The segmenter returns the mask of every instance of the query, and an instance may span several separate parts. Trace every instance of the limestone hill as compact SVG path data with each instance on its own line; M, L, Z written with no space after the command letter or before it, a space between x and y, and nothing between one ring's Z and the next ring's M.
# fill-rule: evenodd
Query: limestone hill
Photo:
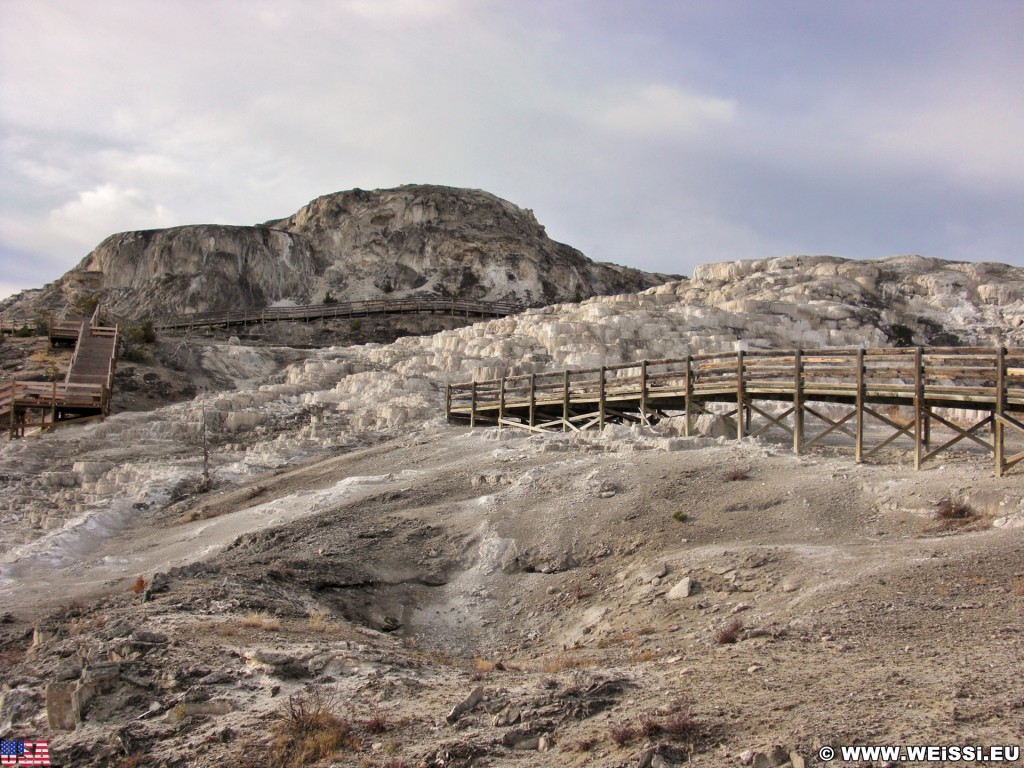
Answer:
M37 304L56 309L73 296L101 291L107 308L129 317L159 317L177 313L262 307L277 303L314 304L334 300L342 302L387 297L425 296L481 300L508 300L532 306L640 290L666 281L672 276L649 274L635 269L594 262L575 249L550 239L531 212L483 191L410 184L394 189L367 191L357 189L319 197L289 217L254 226L201 225L121 233L107 238L64 278L31 299ZM12 306L7 309L25 312L27 306Z

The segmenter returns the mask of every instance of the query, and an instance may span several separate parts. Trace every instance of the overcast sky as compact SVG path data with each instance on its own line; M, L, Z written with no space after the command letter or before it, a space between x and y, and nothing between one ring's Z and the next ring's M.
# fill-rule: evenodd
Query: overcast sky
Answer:
M112 232L197 223L251 224L289 215L316 196L340 190L428 183L484 189L533 211L550 235L599 260L688 275L697 263L804 253L870 258L906 253L1024 265L1024 7L1018 0L745 0L0 0L0 296L56 279Z

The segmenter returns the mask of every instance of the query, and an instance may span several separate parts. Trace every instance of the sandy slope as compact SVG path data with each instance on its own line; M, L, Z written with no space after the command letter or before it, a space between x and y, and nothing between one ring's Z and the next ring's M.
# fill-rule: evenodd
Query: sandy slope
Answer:
M26 571L23 591L4 595L19 609L6 629L5 675L21 690L33 690L73 660L121 660L121 681L93 703L85 723L73 733L51 733L54 746L80 765L111 765L125 750L115 735L152 707L155 715L129 725L131 750L147 765L188 765L178 755L187 745L202 765L244 764L243 757L269 750L265 714L276 712L285 693L312 688L337 692L340 712L354 721L360 747L349 746L323 765L637 765L646 746L658 746L667 764L738 765L741 753L781 745L807 758L826 743L1013 743L1024 730L1024 693L1020 681L1024 577L1019 480L991 479L987 464L967 454L918 474L901 465L856 466L841 447L797 458L772 443L725 444L627 433L586 440L438 428L261 479L259 499L228 494L152 512L151 524L122 535L59 576ZM31 650L16 639L33 618L20 607L65 600L120 575L109 597L49 618ZM932 520L935 501L948 494L971 501L984 514L969 530L945 531ZM170 569L169 587L146 602L128 589L132 578ZM484 701L450 725L444 716L480 684ZM743 622L736 643L720 644L715 637L734 618ZM540 734L553 739L550 751L512 749ZM244 626L253 611L280 622L278 630ZM197 706L204 699L230 703L231 712L213 715ZM505 708L524 719L518 725L491 725ZM384 733L370 733L364 723L377 714L388 722ZM689 597L668 596L684 576L692 579ZM164 635L167 643L138 642L139 629ZM176 722L173 707L195 701L195 712ZM45 730L45 715L37 708L30 727ZM187 522L186 509L215 517ZM170 570L194 558L206 564Z

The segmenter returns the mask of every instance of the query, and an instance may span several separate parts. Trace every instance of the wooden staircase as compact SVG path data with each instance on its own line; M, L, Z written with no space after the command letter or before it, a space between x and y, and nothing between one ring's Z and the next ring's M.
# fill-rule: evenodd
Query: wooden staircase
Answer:
M117 338L117 327L94 326L89 320L82 324L73 357L66 376L66 384L94 385L99 384L109 389L112 384Z
M100 325L98 308L91 318L68 317L51 323L49 336L52 346L74 339L75 349L64 383L15 381L0 385L0 425L7 425L9 437L23 436L28 428L43 429L73 422L103 418L109 413L110 395L114 372L118 339L118 328Z

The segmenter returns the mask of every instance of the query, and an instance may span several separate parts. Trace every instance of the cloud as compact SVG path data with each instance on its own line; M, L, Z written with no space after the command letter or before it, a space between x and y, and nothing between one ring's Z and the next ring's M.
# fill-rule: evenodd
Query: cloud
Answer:
M886 15L861 5L794 0L778 10L734 2L625 4L608 0L503 3L496 0L322 0L201 3L170 0L158 7L134 1L11 3L0 33L0 275L12 275L6 259L13 252L37 253L38 284L54 279L106 236L125 229L211 222L247 224L288 215L313 197L341 189L388 187L412 182L483 188L533 210L551 234L592 256L644 268L690 272L697 262L807 250L849 256L880 256L908 249L945 257L1022 259L1012 245L1024 237L1024 108L1019 101L1020 40L1024 32L1024 5L978 0L970 8L941 0L908 0Z
M147 199L143 193L136 189L120 187L111 182L80 193L76 199L68 202L49 213L48 222L59 235L87 249L109 235L119 231L168 227L174 225L175 217L165 206Z
M662 137L672 137L692 133L703 128L731 123L736 116L737 106L734 100L702 96L684 91L674 86L665 84L652 84L630 88L627 92L617 95L594 110L595 123L616 133L639 138Z

